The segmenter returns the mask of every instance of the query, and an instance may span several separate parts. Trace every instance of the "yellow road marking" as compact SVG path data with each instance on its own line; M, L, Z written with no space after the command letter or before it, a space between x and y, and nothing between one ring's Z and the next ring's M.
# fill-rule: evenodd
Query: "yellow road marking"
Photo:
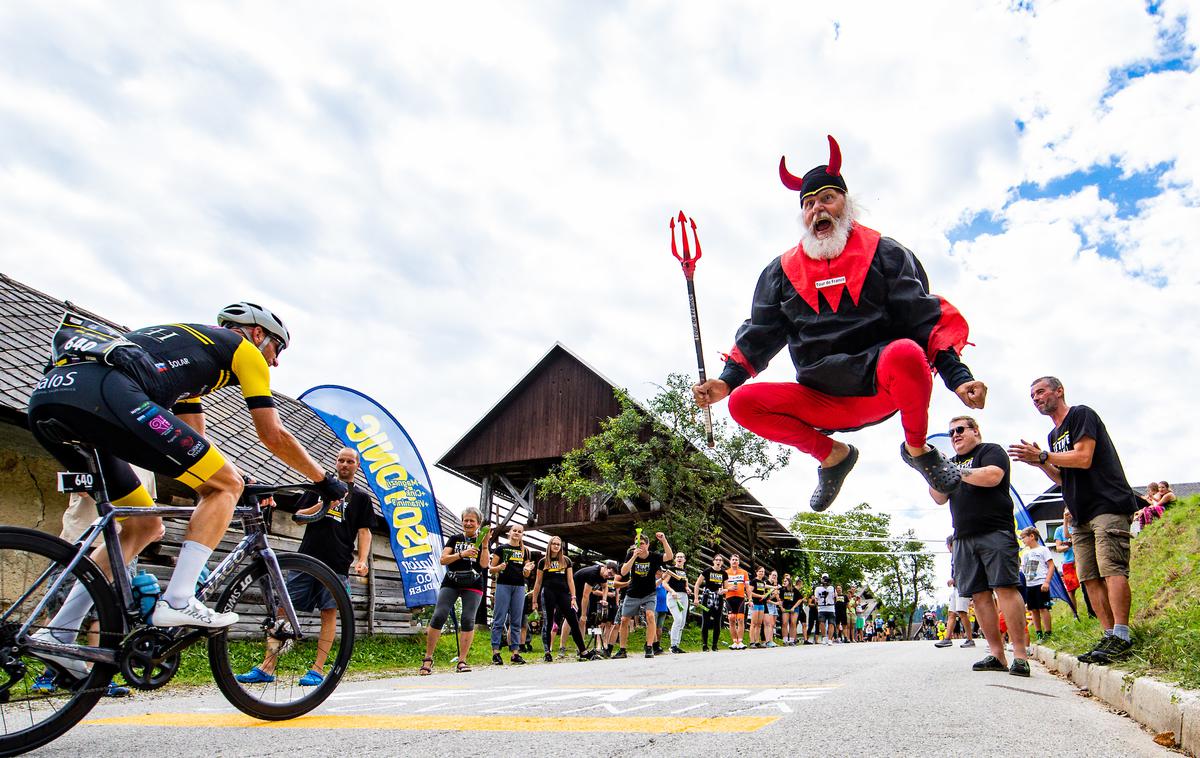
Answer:
M706 689L833 689L842 687L840 683L826 684L734 684L726 685L716 684L694 685L654 684L589 684L567 685L513 685L511 689L495 689L500 693L522 690L609 690L622 689L673 690ZM473 689L469 687L450 685L419 685L397 684L390 688L398 690L456 690ZM477 689L492 691L492 687L482 687ZM355 694L349 691L343 694L349 696Z
M85 725L124 726L326 729L360 729L422 731L488 732L616 732L670 734L687 733L743 733L757 731L777 721L779 716L745 717L525 717L506 716L492 719L461 715L425 715L403 716L375 715L309 715L286 721L260 721L241 714L164 713L86 720Z

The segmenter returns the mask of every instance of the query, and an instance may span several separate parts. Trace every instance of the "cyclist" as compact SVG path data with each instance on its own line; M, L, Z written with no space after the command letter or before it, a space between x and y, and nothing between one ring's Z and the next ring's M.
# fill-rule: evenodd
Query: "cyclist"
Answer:
M52 364L34 390L29 401L30 428L38 441L71 471L86 470L89 462L69 441L76 440L95 446L110 500L115 506L153 506L153 501L132 471L131 464L171 477L194 489L199 496L171 580L153 611L151 622L158 626L228 627L237 621L236 613L216 613L194 596L199 574L226 530L243 489L242 474L205 435L205 418L200 398L222 387L239 384L261 443L285 463L319 484L321 497L338 501L347 494L345 486L313 460L281 423L269 386L269 367L278 365L279 355L290 343L289 331L275 314L254 303L238 302L218 312L218 326L178 323L145 327L123 335L105 326L68 313L54 338ZM62 642L70 642L92 604L82 584L76 585L43 635L52 634ZM126 563L163 533L161 518L137 518L122 523L121 542ZM84 662L45 655L75 676L87 675ZM99 549L91 557L111 577L107 554Z

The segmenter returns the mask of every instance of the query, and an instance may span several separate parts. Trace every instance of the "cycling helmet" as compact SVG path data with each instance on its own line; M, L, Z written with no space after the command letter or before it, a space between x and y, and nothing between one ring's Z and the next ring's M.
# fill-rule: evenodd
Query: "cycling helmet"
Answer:
M262 327L268 334L278 339L282 345L281 349L286 349L290 343L290 334L281 319L269 310L257 304L243 301L227 306L218 313L217 319L218 325L225 327L231 325Z

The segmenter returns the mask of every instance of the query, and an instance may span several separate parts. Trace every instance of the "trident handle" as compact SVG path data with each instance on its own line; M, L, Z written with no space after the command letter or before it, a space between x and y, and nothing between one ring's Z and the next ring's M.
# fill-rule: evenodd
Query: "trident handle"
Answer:
M699 318L694 285L694 275L697 261L703 256L694 219L687 217L681 209L677 217L672 217L669 224L671 235L671 253L680 263L686 281L700 383L707 381L699 322ZM711 408L705 407L703 411L707 446L711 448L715 447L711 412ZM677 219L680 227L682 255L676 243L675 225ZM689 244L688 224L691 228L691 236L694 243L695 253L693 258Z

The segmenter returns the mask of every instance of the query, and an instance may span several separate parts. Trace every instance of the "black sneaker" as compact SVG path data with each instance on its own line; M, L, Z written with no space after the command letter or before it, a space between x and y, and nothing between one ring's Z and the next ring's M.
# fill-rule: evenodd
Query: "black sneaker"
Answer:
M1031 676L1030 666L1028 660L1024 659L1015 659L1008 669L1009 674L1014 676L1029 677Z
M501 666L503 665L503 661L499 653L497 652L492 655L492 661L493 665Z
M645 648L645 658L655 658L655 650L653 646L646 645Z
M510 658L510 663L514 665L524 665L527 663L519 653L513 653Z
M703 645L705 646L702 646L702 652L707 652L710 650L709 649L707 645Z
M992 655L989 655L973 664L972 671L997 671L1001 672L1009 670L999 659Z
M1110 635L1104 635L1088 652L1081 654L1078 658L1079 662L1091 664L1095 662L1094 657L1096 653L1106 645Z
M597 658L599 654L598 651L593 649L581 652L578 655L577 660L581 662L587 661L591 661Z
M1132 641L1119 638L1111 634L1102 645L1091 654L1091 662L1100 665L1108 665L1129 655L1133 647Z
M653 647L653 651L655 655L663 655L663 650L660 643L654 643Z
M849 445L849 452L846 458L839 463L829 467L818 467L818 484L810 499L810 507L813 511L820 512L825 511L833 502L839 493L844 481L857 462L860 453L853 445Z
M612 655L612 659L627 659L627 651L623 648L619 648L616 653Z
M550 652L546 652L543 658L544 662L549 663L553 662L553 656Z
M678 646L671 646L669 651L673 654L683 654L686 652Z
M943 494L949 495L957 490L961 483L961 471L953 464L936 448L930 450L918 456L914 457L909 454L904 443L901 443L901 453L902 459L906 464L915 469L924 477L930 487Z

